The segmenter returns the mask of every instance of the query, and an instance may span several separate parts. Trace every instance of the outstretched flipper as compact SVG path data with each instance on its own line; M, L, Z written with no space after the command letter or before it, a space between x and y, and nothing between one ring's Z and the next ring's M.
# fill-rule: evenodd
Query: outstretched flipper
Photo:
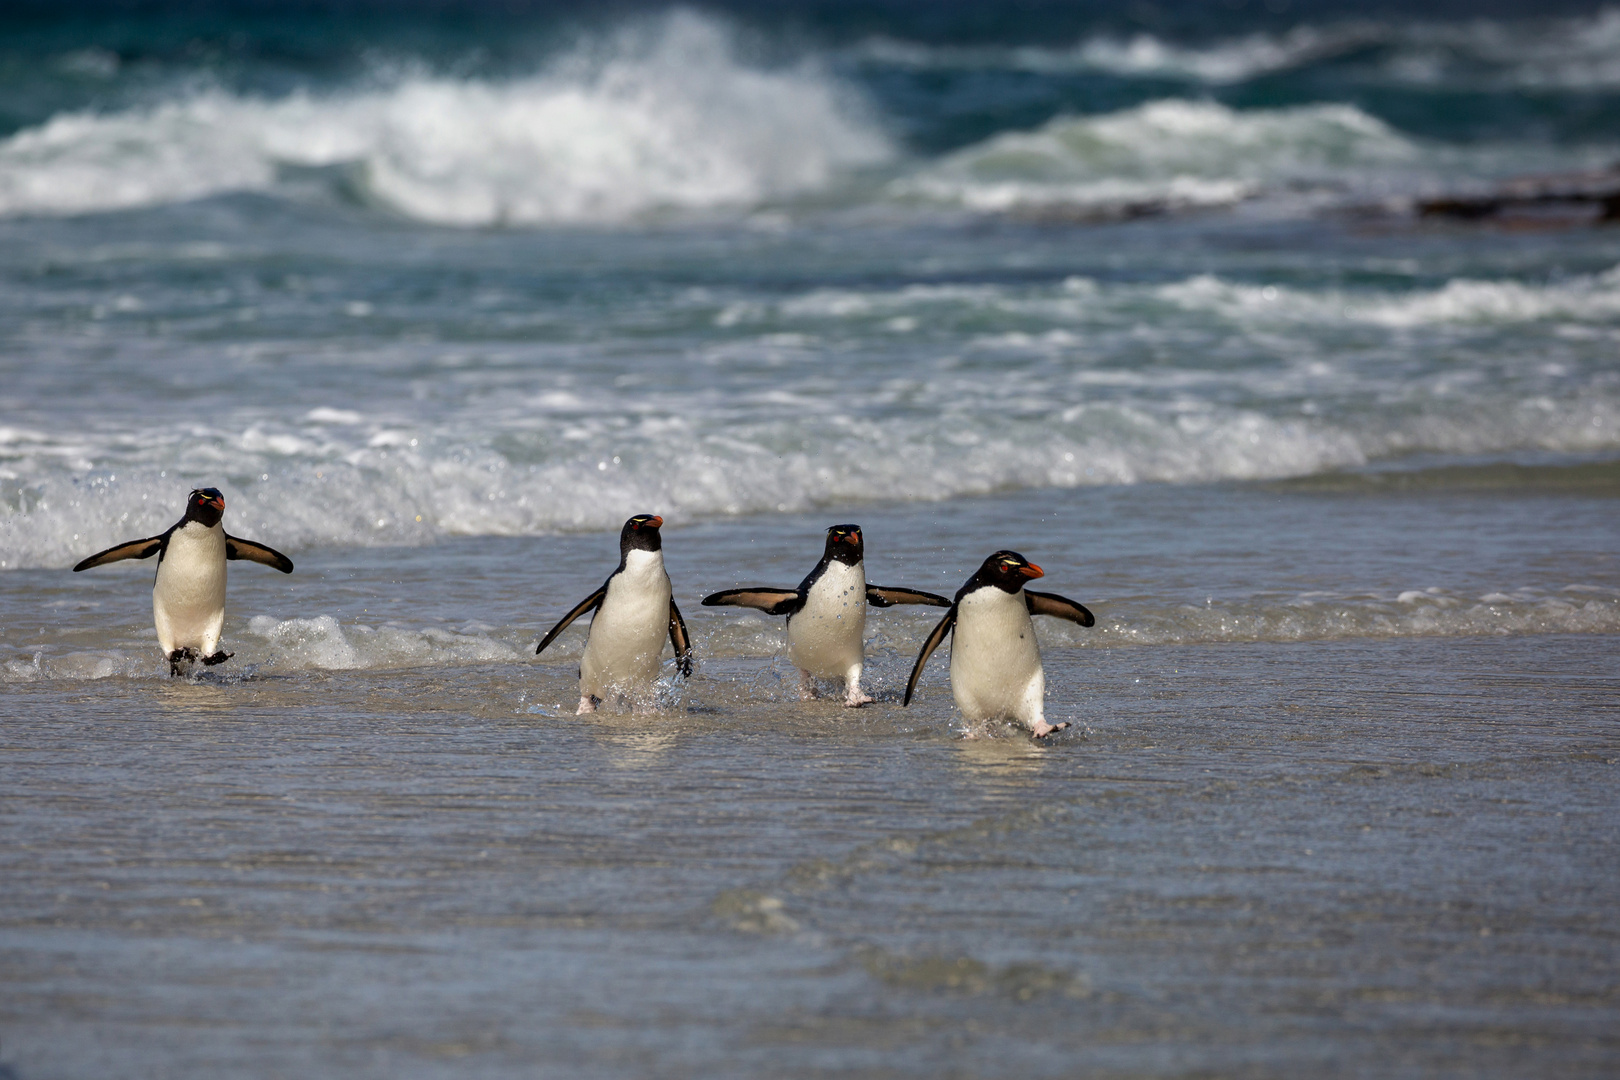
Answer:
M798 612L803 606L806 597L797 590L757 587L727 590L709 595L701 601L703 606L736 606L754 608L771 615L789 615Z
M126 542L98 553L86 558L73 567L73 571L77 572L118 561L133 559L146 559L159 552L168 534L166 533L158 536Z
M226 559L231 560L245 560L257 562L274 568L284 573L291 573L294 568L292 561L284 555L264 545L251 541L226 535Z
M950 607L952 601L942 596L922 591L897 587L887 587L868 584L866 588L867 602L875 607L882 608L905 604L941 607Z
M542 639L537 646L536 655L540 654L558 635L580 616L599 607L606 594L608 584L604 583L601 587L582 601L559 621Z
M958 612L957 606L952 604L946 614L925 641L909 678L902 704L908 706L919 678L928 659L954 627Z
M669 632L670 640L674 648L680 671L683 676L690 677L692 673L692 653L689 635L683 619L675 602L671 598L670 607Z
M1046 615L1071 621L1083 627L1090 627L1094 625L1095 619L1091 611L1077 602L1058 595L1032 591L1025 588L1024 592L1029 612L1033 615Z

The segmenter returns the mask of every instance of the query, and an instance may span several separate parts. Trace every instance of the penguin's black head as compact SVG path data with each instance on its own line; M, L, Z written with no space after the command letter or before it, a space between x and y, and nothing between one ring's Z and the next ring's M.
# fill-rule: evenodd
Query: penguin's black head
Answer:
M186 521L196 521L205 526L211 528L219 523L222 517L225 503L222 493L217 489L211 487L190 491L186 514Z
M989 556L964 588L963 594L985 586L994 586L1015 595L1030 580L1044 576L1044 571L1016 552L1003 550Z
M861 562L864 556L864 547L860 526L853 524L835 525L828 529L824 558L853 566Z
M660 530L663 520L659 515L635 515L627 520L621 532L621 556L631 550L657 551L661 549L661 539Z

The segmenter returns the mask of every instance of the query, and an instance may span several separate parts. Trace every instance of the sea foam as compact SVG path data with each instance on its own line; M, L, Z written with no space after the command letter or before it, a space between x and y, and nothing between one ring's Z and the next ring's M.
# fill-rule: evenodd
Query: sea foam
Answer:
M938 500L1019 488L1300 477L1409 454L1608 453L1620 447L1620 390L1601 350L1620 318L1620 270L1547 281L1458 279L1428 288L1386 289L1264 284L1203 273L1166 284L1068 280L1049 286L989 284L819 287L781 296L696 297L678 312L683 323L712 323L697 379L657 358L638 366L588 353L516 352L473 365L458 350L384 342L346 347L330 385L351 388L328 404L238 405L171 418L112 403L96 427L13 425L0 430L0 569L70 564L97 549L171 525L188 485L210 483L226 492L230 528L289 551L328 546L416 545L459 535L525 535L612 528L649 506L678 521L852 502ZM303 361L230 363L248 387L328 378L323 353ZM395 373L453 373L421 401ZM1543 346L1528 352L1498 338L1532 331ZM1166 350L1174 362L1137 363L1140 349ZM1477 359L1465 370L1449 359L1462 342ZM205 342L195 362L181 352L176 363L219 363Z
M1142 646L1557 633L1620 633L1620 592L1608 587L1576 585L1553 590L1520 587L1505 591L1463 592L1432 587L1389 593L1328 594L1323 592L1192 604L1161 599L1093 600L1100 614L1096 627L1084 629L1056 619L1035 620L1040 643L1053 656L1064 650ZM533 656L536 627L377 625L325 615L286 619L256 615L244 626L228 626L227 640L236 657L212 678L350 671L381 671L494 664L526 664L571 674L585 639L584 625L570 630L540 661ZM779 660L765 671L733 676L767 697L793 697L795 680L790 665L781 664L785 643L780 620L689 612L687 622L700 658L720 660ZM0 659L0 683L118 678L167 679L167 669L153 643L130 643L88 649L69 646L37 648L29 656ZM937 620L935 614L890 614L868 626L868 688L887 692L902 687L919 644ZM706 675L709 685L729 676Z
M1419 160L1417 145L1367 113L1349 105L1315 105L1280 109L1239 111L1215 102L1165 99L1103 116L1059 116L1035 131L1005 133L959 151L890 185L894 196L959 204L971 210L992 211L1048 206L1101 207L1147 203L1162 207L1227 205L1286 181L1317 180L1342 184L1354 174L1375 175Z
M742 206L822 188L844 172L890 159L892 147L834 80L810 63L764 70L741 60L729 29L713 20L680 10L656 22L580 48L532 77L502 81L413 74L373 88L267 99L208 89L140 110L66 113L0 142L0 214L78 214L184 201L222 193L273 191L287 167L342 167L362 196L393 212L427 222L456 225L613 222L660 209L695 210Z

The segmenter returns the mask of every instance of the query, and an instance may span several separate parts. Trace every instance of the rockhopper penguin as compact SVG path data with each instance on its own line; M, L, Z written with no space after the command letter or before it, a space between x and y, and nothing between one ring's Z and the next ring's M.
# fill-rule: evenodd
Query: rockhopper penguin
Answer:
M801 671L801 699L814 697L814 677L839 678L845 680L845 707L858 707L874 700L861 691L860 679L864 663L864 631L867 605L883 608L899 604L920 604L942 607L951 606L944 597L921 591L867 584L864 574L864 543L858 525L846 524L829 527L823 557L796 589L750 588L727 590L703 598L703 606L749 606L773 615L787 615L788 657Z
M927 660L948 634L952 634L950 678L954 700L967 721L1016 720L1037 739L1069 726L1066 722L1051 726L1044 720L1044 675L1031 615L1051 615L1089 628L1095 621L1091 612L1079 603L1057 595L1024 590L1024 582L1044 576L1044 572L1014 551L998 551L990 556L956 594L953 605L922 646L908 682L903 704L908 705Z
M537 656L567 627L582 614L595 611L580 664L580 699L577 714L593 713L599 703L610 698L644 701L659 673L665 633L674 647L682 675L692 674L692 653L686 626L674 601L662 554L660 529L664 519L653 515L638 515L629 519L622 528L620 542L621 562L604 584L569 611L537 644Z
M222 526L224 497L215 487L192 490L183 519L158 536L127 542L88 557L72 568L76 572L118 561L159 556L153 592L154 619L161 648L169 662L171 677L188 670L192 661L200 659L206 666L222 663L234 654L218 650L224 617L228 559L259 562L289 574L294 565L285 555L258 543L227 535Z

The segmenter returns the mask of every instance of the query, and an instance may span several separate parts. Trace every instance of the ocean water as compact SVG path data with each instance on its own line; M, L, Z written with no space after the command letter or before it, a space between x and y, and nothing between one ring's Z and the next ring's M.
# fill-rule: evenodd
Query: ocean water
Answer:
M624 8L590 19L542 6L268 9L227 3L0 15L0 1076L1299 1076L1611 1076L1620 1060L1616 764L1620 732L1620 230L1575 213L1466 224L1421 217L1417 203L1533 174L1601 172L1620 163L1620 13L1603 7L1266 5ZM798 581L818 557L826 525L860 522L872 581L952 593L991 550L1019 549L1098 616L1094 629L1041 620L1053 741L962 724L939 656L909 709L898 702L933 612L892 608L868 619L869 708L798 702L780 619L698 606L710 590ZM663 514L667 563L699 655L693 679L663 681L657 714L573 717L582 624L536 659L537 638L613 568L617 527L633 512ZM198 485L225 492L227 529L289 553L294 575L233 563L222 668L170 681L151 624L149 563L67 572L85 554L168 527Z

